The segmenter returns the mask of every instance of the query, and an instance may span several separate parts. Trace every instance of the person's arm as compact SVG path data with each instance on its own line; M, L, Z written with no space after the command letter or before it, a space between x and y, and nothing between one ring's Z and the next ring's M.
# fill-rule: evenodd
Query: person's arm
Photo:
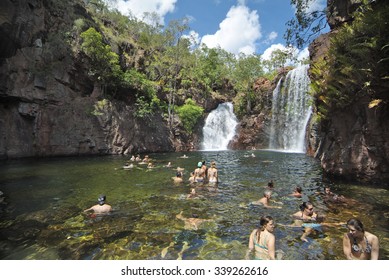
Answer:
M270 235L269 237L267 247L268 245L268 253L271 260L275 260L275 239L274 235Z
M249 260L250 258L250 254L253 252L254 248L254 241L255 229L250 235L249 240L248 249L246 253L245 259Z
M352 256L350 240L348 236L348 234L344 234L343 239L343 251L346 258L347 259L349 260L353 259Z
M373 236L372 241L372 247L371 256L371 260L378 260L379 254L379 241L377 236Z

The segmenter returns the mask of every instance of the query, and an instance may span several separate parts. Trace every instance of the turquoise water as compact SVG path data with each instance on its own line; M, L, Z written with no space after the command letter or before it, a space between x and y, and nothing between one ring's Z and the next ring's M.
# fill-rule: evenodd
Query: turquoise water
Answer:
M342 236L346 231L344 226L329 227L309 237L309 242L301 242L302 229L282 226L294 222L290 215L298 211L298 207L303 201L310 200L318 212L326 215L326 222L343 222L352 217L360 217L366 229L380 237L380 259L389 259L389 190L379 186L363 186L323 182L321 169L318 161L303 154L283 153L261 150L263 151L249 151L187 152L188 158L180 158L184 153L149 154L156 168L149 169L144 165L135 164L134 169L126 170L121 168L130 157L121 156L37 159L16 160L0 163L0 189L5 195L5 204L1 204L0 221L0 259L192 259L209 260L244 259L250 233L257 226L260 215L272 215L278 225L275 230L277 251L286 259L343 259ZM219 172L220 182L216 185L188 185L187 180L199 160L216 161ZM248 204L263 196L266 184L271 178L275 183L273 198L283 209L266 209ZM107 202L115 209L111 215L94 218L82 211L96 203L99 194L107 194ZM346 204L327 204L319 193L325 184L329 184L333 191L350 199ZM176 185L171 181L177 167L185 168L184 177L185 183ZM181 212L185 218L195 217L204 220L195 226L176 217ZM297 184L303 187L304 197L300 199L289 196ZM192 187L196 187L198 198L194 199L185 198ZM173 168L164 167L169 161Z

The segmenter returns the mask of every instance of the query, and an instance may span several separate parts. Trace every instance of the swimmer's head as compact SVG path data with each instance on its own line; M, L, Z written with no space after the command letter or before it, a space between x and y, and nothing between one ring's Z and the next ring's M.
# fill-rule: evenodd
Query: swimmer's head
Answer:
M270 198L272 194L272 191L268 190L264 191L264 197L266 197Z
M98 203L101 205L104 205L105 204L106 196L104 195L100 195L98 199Z
M202 162L198 162L197 166L200 168L201 166L202 168L203 163Z

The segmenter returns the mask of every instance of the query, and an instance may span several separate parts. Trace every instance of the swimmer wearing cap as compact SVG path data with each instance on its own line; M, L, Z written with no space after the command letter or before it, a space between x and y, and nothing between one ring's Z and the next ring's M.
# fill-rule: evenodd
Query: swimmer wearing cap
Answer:
M112 207L108 204L104 203L106 202L106 196L104 195L100 195L98 199L98 204L95 205L89 208L84 210L84 212L94 211L94 214L104 214L108 213L112 211Z
M203 182L205 177L205 173L203 169L202 170L203 162L199 161L201 162L198 162L197 167L194 171L194 181L197 182Z

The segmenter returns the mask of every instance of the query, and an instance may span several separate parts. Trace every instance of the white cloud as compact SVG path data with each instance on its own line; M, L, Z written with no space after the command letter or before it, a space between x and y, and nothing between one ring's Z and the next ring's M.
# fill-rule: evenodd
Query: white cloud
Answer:
M265 44L269 44L273 42L278 36L278 33L273 31L274 32L272 32L268 35L266 39L263 43Z
M305 48L298 53L297 58L300 61L304 60L309 58L309 51L307 46L306 48Z
M193 31L190 31L188 35L184 35L181 37L188 38L192 49L196 48L201 42L200 35L196 32L192 30Z
M310 13L315 11L319 11L324 10L327 6L327 0L309 0L311 1L308 5L307 10L306 8L305 12Z
M274 44L264 51L264 52L261 56L262 60L270 60L272 52L276 50L287 51L291 51L294 57L299 61L305 60L305 59L309 58L309 52L308 48L305 48L301 51L296 48L289 48L281 44ZM292 65L296 63L292 61L287 61L286 65Z
M255 53L256 47L256 43L261 37L261 28L257 11L250 11L248 7L244 5L244 1L239 0L239 5L231 7L224 20L219 25L219 30L214 34L209 34L202 37L202 42L210 48L219 47L229 52L236 54L242 53L247 54L251 54Z
M276 50L279 50L286 51L287 49L284 45L280 44L274 44L265 50L261 57L264 60L270 60L272 52Z
M307 12L312 12L322 10L326 8L327 4L327 0L313 0L311 4L310 3L308 10L307 8Z
M123 0L117 0L115 6L122 14L127 15L131 14L138 18L138 19L142 19L145 12L151 13L155 13L159 16L161 20L160 24L164 24L164 16L168 13L174 11L177 0L126 0L128 1Z

